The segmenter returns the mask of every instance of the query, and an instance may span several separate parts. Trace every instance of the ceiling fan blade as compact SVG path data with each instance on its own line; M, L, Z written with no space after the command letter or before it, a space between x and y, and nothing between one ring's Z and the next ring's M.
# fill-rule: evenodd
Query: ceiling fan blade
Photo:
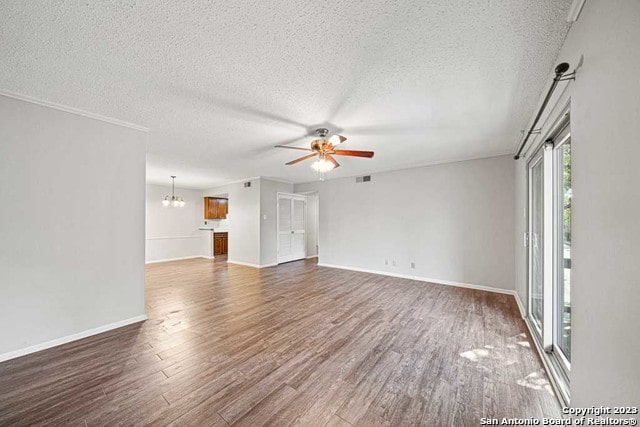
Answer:
M329 141L335 145L338 145L342 143L347 140L347 138L341 135L336 134L329 138Z
M374 156L374 152L370 151L350 150L334 150L331 154L337 155L358 157L371 158Z
M308 151L313 151L313 150L309 148L297 147L288 146L282 145L276 145L273 147L282 148L292 149Z
M326 154L325 156L326 160L330 161L334 166L335 169L341 165L336 161L334 157L329 154Z
M286 163L286 165L292 165L305 160L313 157L317 155L317 153L313 152L315 153L310 154L294 160Z

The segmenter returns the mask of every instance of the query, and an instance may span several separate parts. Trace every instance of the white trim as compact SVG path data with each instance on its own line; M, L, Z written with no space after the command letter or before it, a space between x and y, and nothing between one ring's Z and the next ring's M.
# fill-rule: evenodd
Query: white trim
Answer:
M319 258L318 257L317 253L316 255L307 256L305 259Z
M211 190L217 190L222 187L233 184L241 183L251 181L259 180L262 178L259 176L253 177L236 180L228 181L224 181L221 183L214 186L208 186L203 188L201 187L198 188L194 187L189 189L203 190L204 197L212 197ZM250 187L253 188L255 187Z
M56 103L35 98L26 95L0 90L0 95L19 100L51 108L73 114L78 115L112 124L129 128L147 133L151 131L149 128L117 119L104 116L76 108Z
M325 175L324 181L328 181L340 179L351 178L359 176L380 174L385 173L389 173L411 169L415 169L440 165L476 160L488 159L496 157L511 156L516 152L513 150L504 150L497 152L474 156L454 158L408 165L402 165L392 168L385 168L377 170L373 170L367 173L359 173L350 175L335 177L328 177ZM298 182L293 185L296 185L318 183L317 179L316 181L310 181Z
M523 307L524 307L518 293L514 291L514 296L518 305L522 317L529 332L531 340L534 344L535 348L539 355L551 384L556 398L562 408L568 407L569 402L565 400L565 395L562 393L561 388L554 375L551 375L552 369L547 354L542 347L534 334L535 328L527 317Z
M262 265L237 261L231 260L227 260L227 264L233 264L238 265L251 267L260 269L261 268L265 268L270 267L277 266L277 264L266 264Z
M162 259L158 260L146 261L145 264L151 264L164 262L175 261L192 259L201 258L213 259L213 257L202 256L198 255L199 256L194 256L182 257L174 258Z
M576 22L578 19L583 8L585 1L586 0L573 0L573 1L570 7L567 17L567 22L572 23Z
M263 176L260 176L259 179L262 180L267 180L282 183L292 185L296 184L295 183L291 181L283 180L285 179L267 177Z
M0 362L6 361L12 359L54 347L74 341L105 332L125 326L147 320L148 318L146 314L123 320L87 330L75 334L69 335L56 339L21 349L2 354L0 354Z
M341 269L376 274L401 278L425 282L450 286L460 287L497 293L513 295L515 291L486 286L453 281L438 279L427 278L423 277L397 273L393 273L384 271L366 269L354 267L344 266L322 263L318 263L318 267L324 267Z
M231 181L225 182L225 183L212 188L212 189L217 187L224 186L232 184L247 182L261 179L261 176L255 176L253 177L245 178Z
M227 264L233 264L238 265L251 267L256 268L260 268L260 265L258 264L242 262L241 261L227 260Z
M154 240L173 239L197 239L204 238L207 236L205 235L196 236L192 235L187 235L189 236L164 236L150 237L146 237L145 240ZM209 230L204 230L207 231Z
M515 299L520 313L522 319L526 319L526 311L517 291L514 290L513 293Z
M352 267L340 266L330 264L318 263L318 267L323 267L343 269L353 271L369 273L421 281L437 284L467 288L510 295L514 297L522 318L525 322L531 338L542 361L545 370L552 386L556 398L562 407L566 407L568 403L564 400L565 398L554 376L550 374L552 372L552 368L549 363L546 354L537 341L533 332L533 328L529 320L527 319L524 307L517 291L490 287L438 279L431 279L415 276Z
M420 163L416 164L402 165L392 168L386 168L373 170L368 173L361 173L350 175L335 177L325 177L325 181L340 179L351 178L364 175L372 175L407 170L453 163L494 158L495 157L512 156L516 150L504 150L482 155L463 157ZM211 196L211 190L217 190L221 187L238 183L263 179L293 185L300 185L305 184L316 183L319 181L302 181L300 182L288 181L278 178L265 177L261 176L246 178L242 179L222 182L214 185L200 186L196 186L180 187L183 189L202 190L205 198ZM149 180L145 182L148 185L158 185L163 186L164 184L158 181ZM299 195L304 193L295 193Z

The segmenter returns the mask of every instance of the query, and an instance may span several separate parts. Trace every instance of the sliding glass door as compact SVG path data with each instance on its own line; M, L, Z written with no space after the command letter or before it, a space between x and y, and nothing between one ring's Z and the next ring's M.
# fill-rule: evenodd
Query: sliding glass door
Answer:
M532 320L540 335L542 334L544 318L543 314L544 298L544 166L542 150L539 151L529 164L529 232L528 236L529 244L529 312Z
M555 275L554 285L555 291L554 317L555 321L554 350L567 370L569 369L571 357L571 218L572 214L571 207L572 192L571 185L571 139L568 127L554 140L554 185L555 189L554 206L554 221L555 261L554 265Z
M571 137L567 120L554 135L537 150L528 163L528 231L527 235L528 257L528 317L536 336L536 340L549 356L558 374L568 383L568 373L570 369L571 353L571 203L572 196L571 183Z

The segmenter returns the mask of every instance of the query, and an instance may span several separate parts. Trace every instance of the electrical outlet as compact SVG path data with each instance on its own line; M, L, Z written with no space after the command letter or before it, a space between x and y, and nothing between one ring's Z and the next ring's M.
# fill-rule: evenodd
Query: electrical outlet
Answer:
M396 264L396 262L395 258L392 262L392 264L395 268Z
M411 268L414 269L415 269L415 262L411 262Z

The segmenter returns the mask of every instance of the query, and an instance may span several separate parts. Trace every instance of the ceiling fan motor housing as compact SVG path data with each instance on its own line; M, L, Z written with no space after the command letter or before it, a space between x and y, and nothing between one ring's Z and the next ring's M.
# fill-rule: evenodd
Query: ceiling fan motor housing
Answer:
M320 138L324 138L328 135L329 131L327 128L318 128L317 130L316 128L316 133Z
M317 151L321 151L323 147L323 146L326 142L326 140L322 139L315 139L317 140L313 140L311 144L311 149Z

